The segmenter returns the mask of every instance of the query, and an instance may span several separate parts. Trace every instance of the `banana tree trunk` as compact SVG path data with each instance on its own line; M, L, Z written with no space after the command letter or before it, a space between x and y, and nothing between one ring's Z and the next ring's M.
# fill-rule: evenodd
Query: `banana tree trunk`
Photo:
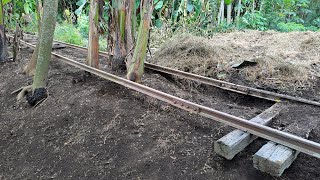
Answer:
M139 82L141 82L141 80L144 70L144 64L146 56L147 50L149 29L150 29L151 18L153 9L153 0L144 0L143 5L143 9L141 13L141 17L142 17L139 29L138 37L133 56L133 58L128 61L127 78L132 81Z
M99 0L91 0L90 3L89 25L89 34L88 51L87 64L92 67L97 68L99 68L99 35L98 31L99 25Z
M231 3L227 5L227 25L230 25L231 23L231 17L232 7L232 3Z
M108 39L109 51L112 55L110 61L111 67L115 70L122 69L126 69L126 65L125 61L133 47L133 25L132 21L134 20L133 14L134 6L134 0L112 0L111 5L112 7L110 11L109 26L109 32Z
M28 96L27 99L30 104L33 105L40 100L47 96L46 89L47 80L49 67L49 63L51 59L51 55L53 39L54 32L58 7L58 0L49 0L51 1L46 0L45 2L44 0L44 7L43 22L41 26L41 36L39 48L38 60L37 62L35 75L33 80L32 89L32 96Z
M6 61L8 58L8 54L6 40L5 32L4 19L4 15L2 1L0 0L0 62L2 61Z
M242 3L242 0L238 0L238 5L237 14L237 18L241 17L240 16Z
M236 19L237 23L237 28L239 28L240 22L240 14L241 12L242 0L238 0L238 4L237 15Z
M131 51L133 51L134 45L134 36L133 31L135 30L134 26L136 19L134 13L134 5L135 1L133 0L126 0L126 12L125 29L125 36L126 52L127 54L126 59L130 59L132 58L132 54Z
M218 17L218 25L220 25L224 20L224 8L225 4L224 6L224 0L221 0L219 12Z
M28 64L24 67L23 72L25 74L28 76L33 76L35 73L36 66L38 57L40 41L41 37L41 22L43 10L42 4L41 0L38 0L37 16L38 24L38 38L37 43L31 58Z

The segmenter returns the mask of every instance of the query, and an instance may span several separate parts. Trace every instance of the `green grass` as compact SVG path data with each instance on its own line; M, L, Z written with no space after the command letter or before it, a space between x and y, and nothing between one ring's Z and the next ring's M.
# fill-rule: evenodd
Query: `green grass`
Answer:
M79 20L79 24L75 26L69 23L65 22L58 24L57 24L55 32L54 39L57 40L68 43L81 46L83 47L87 47L88 43L88 24L85 17ZM99 43L99 49L102 51L106 51L107 47L107 37L103 36L100 36Z

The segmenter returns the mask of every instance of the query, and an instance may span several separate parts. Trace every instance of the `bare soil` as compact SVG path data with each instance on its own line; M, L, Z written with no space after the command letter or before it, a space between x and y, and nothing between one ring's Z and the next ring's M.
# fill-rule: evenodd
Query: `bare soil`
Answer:
M310 156L300 154L297 160L284 174L281 178L275 178L254 169L252 163L252 156L267 140L259 139L230 161L223 159L213 152L213 142L234 129L225 125L200 116L196 114L190 114L106 80L92 76L86 76L82 71L62 63L54 58L50 67L48 88L50 95L48 99L38 107L34 108L29 107L25 102L16 102L15 96L9 93L33 81L20 73L21 69L32 55L32 50L23 47L20 62L0 64L0 130L0 179L317 179L320 175L319 169L320 161ZM227 113L249 119L260 113L272 105L272 102L228 92L222 90L185 81L177 81L171 77L167 77L151 72L147 72L143 79L143 84L197 103L205 105ZM272 127L282 130L293 123L298 126L309 123L312 130L308 138L316 142L320 142L320 108L304 105L290 103L273 122ZM85 56L83 52L71 49L61 49L56 52L84 62ZM101 59L102 64L106 64L104 59ZM110 71L106 65L103 69Z

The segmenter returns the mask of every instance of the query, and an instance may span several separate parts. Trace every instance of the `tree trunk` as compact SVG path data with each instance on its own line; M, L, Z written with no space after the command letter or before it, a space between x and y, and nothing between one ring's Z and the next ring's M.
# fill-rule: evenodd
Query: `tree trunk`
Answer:
M238 4L237 17L238 18L240 18L241 8L242 4L242 0L237 0L239 1Z
M110 10L109 21L109 32L108 39L109 51L112 55L110 62L111 67L115 70L122 69L126 69L126 65L125 61L133 46L132 18L134 6L134 0L112 0L111 3L112 9Z
M172 2L171 15L172 24L174 24L176 21L175 10L175 6L176 0L173 0Z
M91 0L90 3L89 23L89 35L88 40L89 38L88 47L88 51L87 64L92 67L97 68L99 68L99 35L98 31L99 25L99 0Z
M46 0L45 2L44 0L44 7L43 22L41 26L41 36L39 48L38 61L36 66L36 70L32 86L32 95L27 97L28 102L32 105L34 105L40 100L47 96L46 90L45 89L47 81L49 66L49 64L51 57L52 46L56 20L58 5L58 0L49 0L51 1Z
M237 15L236 19L237 23L237 28L239 28L240 22L240 14L241 12L242 0L238 0L238 4Z
M255 9L255 0L252 0L252 13L254 13Z
M42 3L41 0L38 0L38 8L37 12L38 26L38 38L37 43L31 58L29 62L23 69L23 73L27 75L28 76L33 76L35 73L36 66L38 57L40 41L41 37L41 18L43 11Z
M8 52L7 48L5 32L4 19L4 15L3 10L2 1L0 0L0 62L2 61L6 61L8 58Z
M227 25L230 25L231 23L231 17L232 7L232 3L231 3L227 5Z
M218 25L220 25L224 20L224 0L221 0L219 12L218 17Z
M139 82L141 82L141 80L144 70L144 62L146 57L148 41L148 36L150 27L151 19L153 8L153 0L144 0L143 5L143 9L141 13L142 17L140 24L137 42L132 59L128 61L129 68L128 69L127 78L132 81Z
M126 11L125 34L126 34L125 38L126 46L126 50L127 54L126 59L132 59L132 53L134 46L134 34L133 36L134 26L132 26L136 23L133 21L136 21L135 17L133 13L134 9L134 5L135 1L133 0L126 0ZM127 64L126 66L128 66Z

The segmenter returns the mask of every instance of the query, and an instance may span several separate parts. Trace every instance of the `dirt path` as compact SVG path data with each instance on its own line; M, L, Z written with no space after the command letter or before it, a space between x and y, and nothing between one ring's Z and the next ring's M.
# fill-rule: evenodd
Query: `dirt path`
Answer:
M9 93L32 80L19 73L23 63L30 57L32 52L28 48L24 48L21 63L8 63L0 65L0 103L0 179L153 179L270 179L273 178L254 169L252 165L252 155L267 141L259 139L242 152L232 161L225 160L213 153L212 143L233 129L205 118L179 110L118 85L102 79L94 77L81 78L83 73L79 70L54 60L51 64L48 87L51 95L46 102L36 109L32 109L24 103L17 103L14 96ZM144 78L144 84L193 101L245 118L253 117L271 105L270 102L255 99L230 93L213 88L199 86L198 89L185 83L179 83L156 74L147 74ZM318 122L310 136L313 141L320 142L319 108L292 104L280 114L272 126L280 129L294 122L301 123L307 118L312 121ZM320 176L319 169L320 164L319 160L309 156L301 154L297 160L281 179L315 179Z

